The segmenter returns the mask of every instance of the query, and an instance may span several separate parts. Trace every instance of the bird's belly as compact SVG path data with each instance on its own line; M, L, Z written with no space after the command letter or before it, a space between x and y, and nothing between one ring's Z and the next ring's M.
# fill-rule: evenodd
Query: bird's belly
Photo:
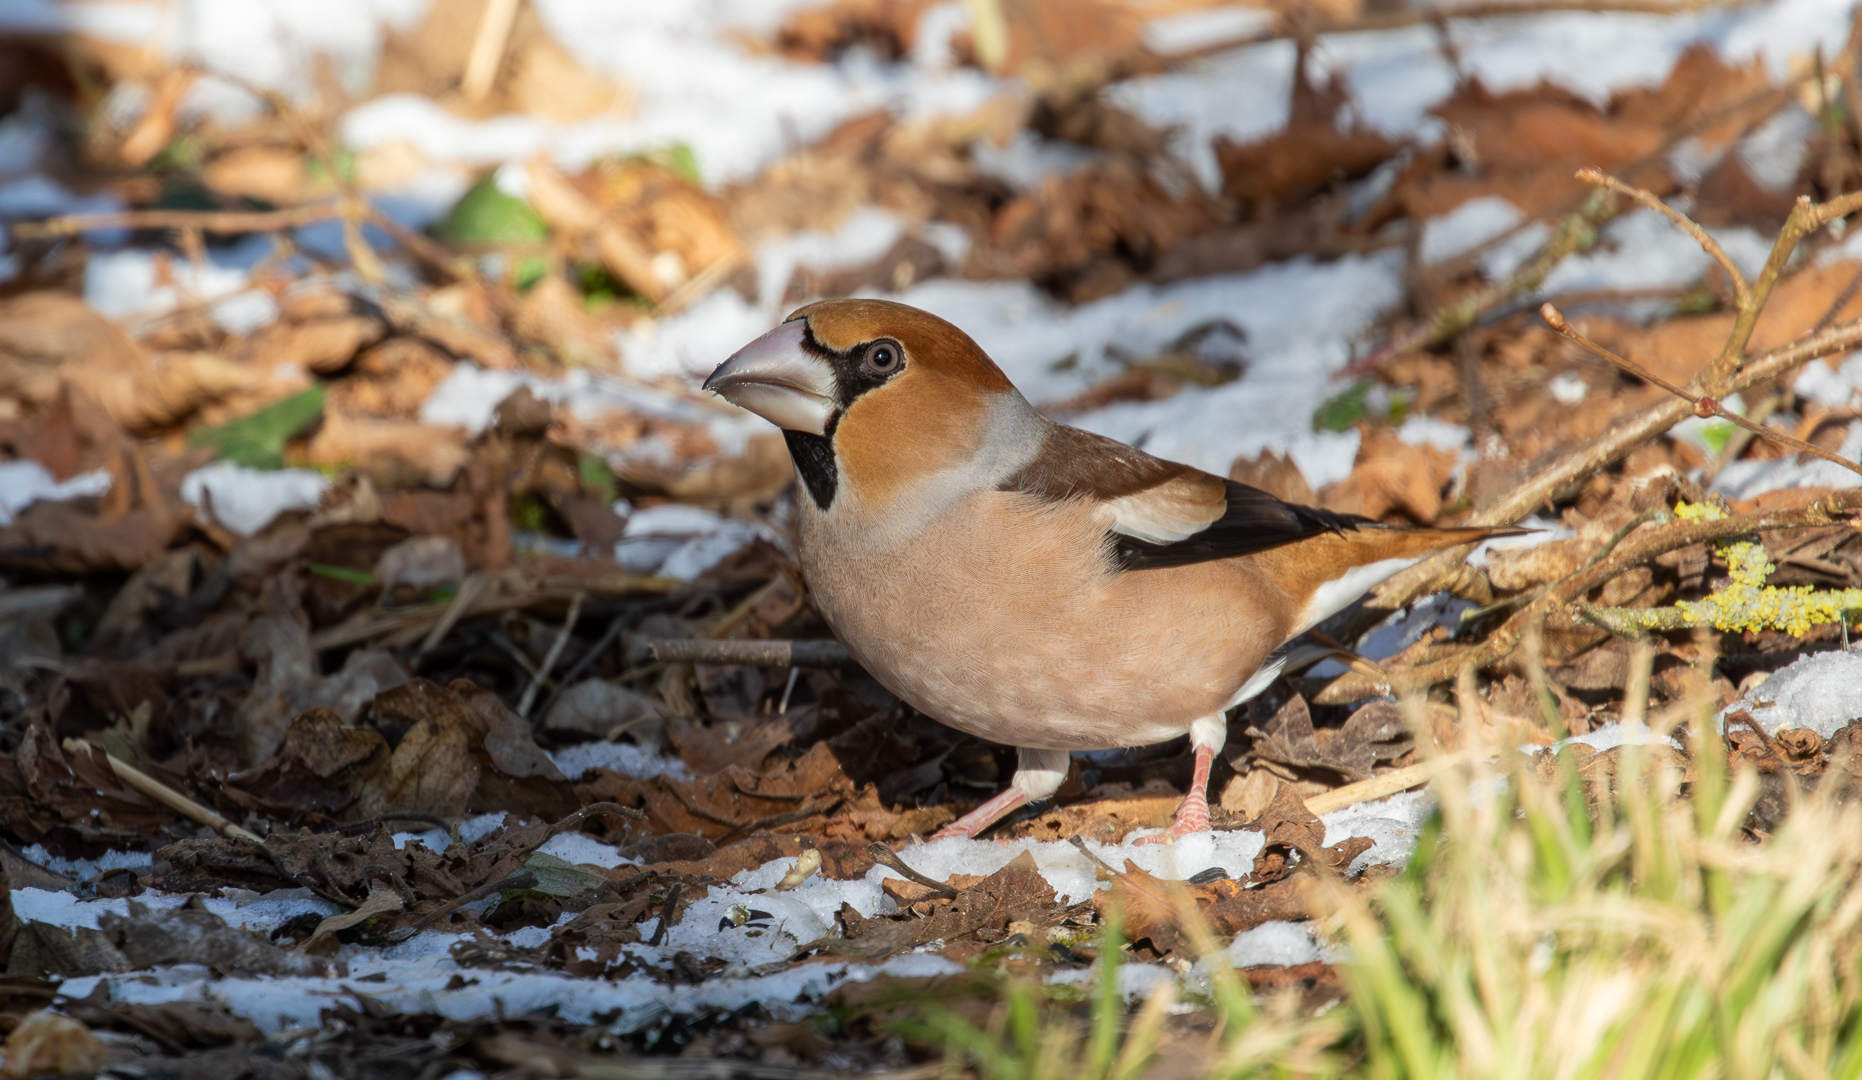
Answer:
M967 530L963 536L922 537L905 552L877 552L835 537L831 531L803 529L802 565L818 608L850 651L875 678L923 713L963 731L1011 745L1055 749L1096 749L1147 744L1183 734L1194 720L1221 711L1278 642L1250 632L1247 619L1217 598L1165 588L1123 588L1097 565L1066 565L1064 559L1011 559L987 542L988 530ZM1161 584L1170 571L1139 571Z

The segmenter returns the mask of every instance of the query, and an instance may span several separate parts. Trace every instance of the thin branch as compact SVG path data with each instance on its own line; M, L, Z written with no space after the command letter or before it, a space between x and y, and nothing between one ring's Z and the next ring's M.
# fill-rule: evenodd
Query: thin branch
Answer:
M1614 556L1571 575L1522 610L1480 644L1445 657L1405 668L1387 664L1389 679L1380 681L1350 672L1329 685L1312 699L1319 704L1346 703L1392 692L1424 688L1454 678L1465 663L1484 668L1508 657L1520 643L1527 627L1574 602L1611 579L1664 553L1698 544L1769 531L1848 525L1858 527L1854 514L1862 508L1862 487L1835 492L1807 507L1728 516L1710 521L1678 521L1634 534Z
M1758 436L1804 453L1809 453L1862 475L1862 467L1823 448L1761 425L1728 408L1718 399L1710 396L1692 394L1592 341L1569 325L1561 313L1552 305L1548 303L1541 307L1541 315L1554 330L1588 350L1646 381L1654 384L1688 402L1696 416L1702 418L1718 416Z
M743 640L672 639L648 642L648 648L654 659L663 663L831 668L850 664L853 660L844 645L833 640L794 641L784 640Z
M577 591L572 598L563 626L521 698L516 711L519 717L527 719L540 689L558 660L569 639L579 619L586 593Z
M204 825L229 838L244 840L263 845L262 839L181 792L82 739L64 739L63 748L68 755L86 752L104 759L117 777L127 786L190 819Z
M1466 525L1509 524L1550 503L1552 498L1693 414L1688 402L1673 398L1617 422L1608 432L1564 452L1548 465L1534 470L1532 475L1496 503L1471 515ZM1812 360L1862 347L1862 321L1861 317L1800 338L1786 346L1748 361L1732 377L1727 394L1788 374ZM1463 568L1469 545L1446 550L1390 578L1367 599L1368 606L1386 610L1399 608L1440 587L1440 583Z
M958 890L946 883L939 882L916 870L903 862L899 855L883 843L874 842L868 845L867 853L875 862L887 867L916 883L931 889L938 894L949 899L954 899L959 895Z
M1629 197L1665 216L1686 232L1710 255L1719 263L1731 281L1737 303L1742 307L1749 302L1751 290L1742 273L1718 241L1702 227L1646 189L1631 186L1593 166L1579 169L1575 177L1585 183L1603 187Z
M348 217L365 212L351 203L343 201L266 211L132 210L64 215L37 221L21 222L11 228L19 240L55 239L100 229L191 229L224 234L280 231L322 221Z
M1213 42L1158 57L1171 67L1228 51L1291 37L1313 38L1323 34L1385 31L1448 21L1568 12L1620 12L1662 14L1682 14L1704 10L1737 8L1750 0L1736 0L1730 3L1717 0L1684 0L1678 3L1661 0L1477 0L1473 2L1436 6L1421 5L1388 12L1379 12L1348 20L1278 20L1272 29Z

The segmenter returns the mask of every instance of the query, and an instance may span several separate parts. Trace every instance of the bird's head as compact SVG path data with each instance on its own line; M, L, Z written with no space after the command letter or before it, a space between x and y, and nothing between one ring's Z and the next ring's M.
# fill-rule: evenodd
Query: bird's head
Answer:
M826 511L843 478L868 498L879 499L920 477L993 461L1005 440L1018 444L1036 433L1041 421L995 363L969 336L947 321L907 305L875 299L826 300L800 308L775 329L742 348L710 374L703 387L783 428L800 474L817 504Z

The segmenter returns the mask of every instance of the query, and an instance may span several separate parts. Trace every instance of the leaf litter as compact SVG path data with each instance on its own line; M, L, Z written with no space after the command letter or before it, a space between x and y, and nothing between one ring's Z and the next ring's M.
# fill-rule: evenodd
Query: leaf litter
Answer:
M1188 980L1212 931L1257 990L1304 986L1311 1009L1341 993L1322 929L1327 887L1368 891L1406 859L1432 805L1424 786L1437 755L1551 746L1592 785L1613 785L1618 751L1705 701L1721 713L1730 754L1770 784L1747 827L1763 837L1797 784L1858 772L1847 627L1617 637L1574 604L1638 610L1716 594L1728 565L1720 541L1697 539L1636 558L1512 632L1509 619L1704 504L1751 523L1785 588L1854 589L1862 572L1853 474L1702 422L1646 438L1535 497L1540 543L1496 547L1391 603L1377 598L1320 628L1273 689L1237 711L1214 785L1217 829L1162 848L1133 842L1167 824L1190 771L1181 745L1079 755L1057 799L1006 822L991 841L920 842L1007 779L1014 755L922 717L854 667L658 661L653 642L764 643L826 639L787 544L789 463L776 435L697 394L694 377L797 303L816 296L892 294L962 322L1049 413L1298 499L1405 525L1463 523L1669 397L1536 322L1551 298L1583 336L1676 384L1695 377L1739 323L1744 283L1654 212L1592 202L1575 169L1597 165L1685 209L1751 278L1799 195L1827 203L1862 185L1842 27L1747 6L1763 55L1715 46L1677 14L1664 72L1597 86L1525 66L1508 78L1451 46L1411 60L1421 112L1396 124L1374 94L1404 31L1352 26L1364 13L1321 4L1322 45L1205 41L1208 59L1152 51L1143 4L1004 3L1002 53L924 4L811 4L777 18L653 28L669 58L703 40L713 71L759 71L828 108L772 144L754 107L718 126L767 149L736 159L656 100L678 73L578 60L607 25L594 11L522 7L488 85L466 74L492 5L384 29L365 94L320 81L263 99L244 117L181 107L200 71L71 39L143 112L132 122L26 65L12 119L70 143L25 165L62 190L104 191L114 219L61 219L72 199L22 217L0 302L0 826L5 830L8 1075L150 1065L187 1075L259 1075L277 1054L344 1076L549 1063L566 1075L614 1053L752 1058L775 1070L904 1068L936 1052L893 1035L899 999L976 990L994 972L1078 982L1114 920L1124 929L1128 997ZM1746 417L1854 461L1862 375L1839 348L1740 391ZM1820 227L1775 283L1746 351L1755 357L1862 315L1853 245ZM1267 127L1209 127L1194 102L1273 85ZM666 144L563 153L564 126L639 123ZM877 93L873 64L936 106ZM1292 61L1270 79L1246 76L1283 46ZM322 224L242 218L329 208ZM523 137L480 150L501 113ZM1558 28L1521 30L1549 56Z

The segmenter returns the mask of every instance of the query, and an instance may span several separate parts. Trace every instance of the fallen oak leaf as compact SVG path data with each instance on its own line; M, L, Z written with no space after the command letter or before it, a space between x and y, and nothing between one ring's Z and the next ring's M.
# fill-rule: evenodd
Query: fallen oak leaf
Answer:
M1357 856L1373 846L1374 841L1363 837L1348 838L1330 847L1325 846L1326 827L1290 784L1282 784L1268 808L1248 827L1261 830L1267 842L1256 860L1251 882L1258 883L1278 880L1291 871L1292 865L1286 854L1295 850L1309 863L1335 871L1344 871Z
M369 896L353 911L327 917L320 922L309 938L298 946L301 952L317 953L324 939L334 940L334 935L341 931L357 926L382 915L404 910L405 902L393 888L379 881L371 881Z

